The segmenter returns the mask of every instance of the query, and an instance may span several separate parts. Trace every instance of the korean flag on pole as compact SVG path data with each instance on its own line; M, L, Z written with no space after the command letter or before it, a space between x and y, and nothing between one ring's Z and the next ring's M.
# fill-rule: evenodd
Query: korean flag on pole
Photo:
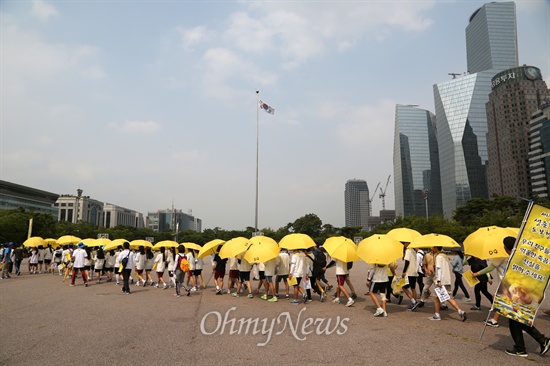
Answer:
M259 100L259 108L265 111L269 114L274 115L275 109L267 104Z

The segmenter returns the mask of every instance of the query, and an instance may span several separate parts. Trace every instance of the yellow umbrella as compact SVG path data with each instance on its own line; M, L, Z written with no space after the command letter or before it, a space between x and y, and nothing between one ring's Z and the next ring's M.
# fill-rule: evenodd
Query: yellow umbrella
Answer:
M234 257L242 253L247 250L247 249L250 244L249 239L242 237L238 237L230 240L225 243L220 250L219 254L220 258L225 259L225 258Z
M200 251L202 247L199 245L195 243L187 242L183 242L185 243L179 243L182 245L188 250L195 250Z
M80 242L84 243L86 246L91 247L95 246L94 244L96 239L92 238L87 238L80 241Z
M460 246L455 240L448 236L441 234L432 233L424 235L415 239L409 244L408 248L430 248L435 247L456 248L460 248Z
M128 241L125 239L121 238L119 239L115 239L111 241L112 242L108 244L102 249L105 251L115 250L119 247L117 246L123 246L123 243Z
M264 263L278 256L281 249L273 239L273 241L267 240L261 240L259 239L249 246L244 255L244 259L251 263Z
M158 242L153 246L153 250L160 250L161 247L169 248L172 247L177 248L179 245L180 244L175 241L171 240L166 240Z
M95 239L94 246L102 246L104 247L108 245L113 242L109 239L105 238L98 238L100 239Z
M59 245L61 245L78 244L81 240L81 239L75 236L69 235L64 235L66 236L62 236L56 240Z
M357 255L357 245L351 240L342 236L336 237L331 237L325 240L323 247L330 256L336 259L340 260L344 262L352 262L357 261L360 259Z
M45 242L43 238L36 236L34 237L29 238L22 244L26 247L37 247L41 245L45 245Z
M281 248L290 249L288 250L307 249L316 246L315 242L313 240L310 236L306 234L297 233L293 233L285 236L280 240L279 245Z
M404 246L396 239L388 235L381 234L376 234L364 239L358 244L357 253L358 256L367 263L374 264L386 265L391 263L403 256L403 250Z
M198 254L198 258L203 258L213 254L216 253L217 248L225 243L225 241L220 239L214 239L203 245Z
M390 230L387 234L387 235L401 242L406 242L410 243L411 242L415 239L421 236L422 234L417 231L413 229L407 228L397 228Z
M517 237L520 229L512 228L504 228L496 226L492 226L488 227L483 227L468 235L464 241L464 253L481 259L498 258L503 258L508 257L503 244L503 239L508 236Z
M152 243L146 240L138 239L140 240L134 240L130 242L130 248L135 250L139 249L140 246L142 246L145 248L153 248L153 247Z
M273 245L278 246L277 242L273 239L269 237L263 236L259 235L261 236L256 236L249 239L249 243L253 244L260 243L268 243Z

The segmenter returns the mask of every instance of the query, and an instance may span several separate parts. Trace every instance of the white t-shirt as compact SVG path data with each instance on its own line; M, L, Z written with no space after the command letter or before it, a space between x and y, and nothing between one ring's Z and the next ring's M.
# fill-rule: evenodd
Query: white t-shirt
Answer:
M436 257L435 264L436 270L435 281L441 281L441 285L451 285L451 268L448 257L443 253L439 253Z
M240 267L240 271L243 272L250 272L252 268L252 266L243 256L241 259Z
M290 258L289 254L285 252L281 252L280 254L279 252L279 261L277 270L277 274L281 276L284 276L289 274L290 262Z
M186 255L187 260L188 260L190 271L194 271L196 269L195 260L195 259L192 252L188 252Z
M387 265L383 266L374 265L370 265L369 271L370 273L371 282L378 283L384 282L388 282L389 281L388 272L388 267Z
M135 256L134 252L132 252L126 249L119 253L119 260L121 263L123 259L127 257L128 257L128 261L126 267L123 269L132 269L135 265Z
M229 269L230 270L237 270L239 269L238 265L238 261L237 261L236 257L230 257L229 259L228 257Z
M405 274L406 276L417 277L418 275L417 258L416 253L414 249L410 249L408 248L405 253L404 261L409 261L409 264L407 270Z
M164 272L165 268L165 262L163 259L163 253L158 253L155 259L155 262L157 265L155 269L156 272Z
M145 268L145 259L146 255L139 252L135 255L135 263L136 269L140 270L144 270Z
M80 248L77 248L73 253L72 255L74 259L73 263L73 267L76 268L84 268L85 266L85 259L87 258L87 254L85 250Z
M308 273L309 269L309 265L306 263L306 259L305 254L301 252L298 252L293 254L291 261L290 269L293 277L305 277Z
M275 275L276 268L280 260L278 256L264 263L264 275L267 276L271 276Z
M508 262L509 258L507 257L505 258L496 258L492 260L491 264L497 271L500 280L501 282L504 276L504 271Z
M345 275L349 274L349 271L347 267L347 263L340 260L334 259L335 261L335 274L338 275Z

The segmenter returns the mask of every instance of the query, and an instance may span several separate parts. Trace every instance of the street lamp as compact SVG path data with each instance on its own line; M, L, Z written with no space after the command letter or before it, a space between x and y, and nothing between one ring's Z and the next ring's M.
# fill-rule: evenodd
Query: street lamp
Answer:
M427 189L423 189L422 191L422 195L425 202L425 206L426 216L427 222L429 218L428 211L428 204L429 190Z

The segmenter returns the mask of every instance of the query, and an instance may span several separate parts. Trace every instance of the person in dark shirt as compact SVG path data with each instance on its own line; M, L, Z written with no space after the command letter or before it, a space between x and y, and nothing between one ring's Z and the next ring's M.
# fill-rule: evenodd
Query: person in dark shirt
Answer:
M213 262L214 282L216 286L216 295L221 295L223 292L223 285L226 268L227 258L223 259L219 258L219 250L214 256Z

